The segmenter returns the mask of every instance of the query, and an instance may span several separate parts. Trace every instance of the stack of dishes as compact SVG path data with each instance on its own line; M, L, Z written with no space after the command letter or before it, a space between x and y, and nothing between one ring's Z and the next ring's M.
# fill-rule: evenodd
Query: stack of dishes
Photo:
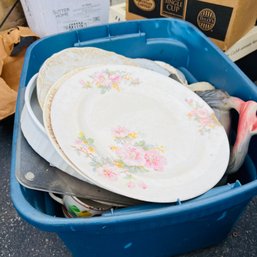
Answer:
M25 137L34 150L50 163L65 172L79 179L123 196L144 201L164 203L187 200L204 193L216 185L225 173L229 158L229 144L225 130L218 121L212 109L198 96L182 84L187 85L186 79L180 72L175 70L172 76L165 63L141 59L130 59L114 53L95 48L88 47L67 49L56 54L45 61L38 74L32 78L26 90L26 99L21 121L22 129ZM31 129L29 122L33 123L34 134L28 133Z

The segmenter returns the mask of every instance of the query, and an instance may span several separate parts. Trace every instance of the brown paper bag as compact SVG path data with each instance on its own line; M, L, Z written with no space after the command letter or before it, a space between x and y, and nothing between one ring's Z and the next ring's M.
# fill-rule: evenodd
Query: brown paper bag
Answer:
M28 27L18 27L3 31L0 32L0 120L4 119L15 112L15 107L17 94L21 72L22 67L25 53L27 47L30 43L38 38Z

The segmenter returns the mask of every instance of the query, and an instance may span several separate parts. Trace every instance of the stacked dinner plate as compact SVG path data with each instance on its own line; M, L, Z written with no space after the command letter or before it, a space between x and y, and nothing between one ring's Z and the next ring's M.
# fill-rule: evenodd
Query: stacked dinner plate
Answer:
M229 158L229 144L225 130L218 121L212 109L199 97L188 88L186 80L182 73L167 64L143 59L130 59L114 53L95 48L72 48L64 50L47 59L38 73L31 80L26 89L25 104L22 115L21 123L23 132L25 137L34 150L50 163L61 170L85 182L123 196L144 201L165 203L190 199L204 193L217 184L226 170Z

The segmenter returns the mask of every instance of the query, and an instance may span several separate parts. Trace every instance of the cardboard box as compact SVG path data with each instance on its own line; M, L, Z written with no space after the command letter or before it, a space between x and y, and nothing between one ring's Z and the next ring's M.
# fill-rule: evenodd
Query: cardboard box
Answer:
M20 0L27 20L28 24L32 31L41 37L62 32L67 31L83 28L95 25L99 25L104 23L108 23L109 10L110 0L72 0L74 1L66 0Z
M170 17L180 18L188 21L195 25L217 45L223 50L227 50L231 46L250 30L255 24L257 13L257 0L126 0L127 5L126 12L126 20L147 18Z
M20 2L16 0L1 0L0 3L0 31L2 31L19 26L26 26L26 21Z
M257 26L254 26L249 32L233 45L225 52L231 60L235 62L236 61L257 50Z

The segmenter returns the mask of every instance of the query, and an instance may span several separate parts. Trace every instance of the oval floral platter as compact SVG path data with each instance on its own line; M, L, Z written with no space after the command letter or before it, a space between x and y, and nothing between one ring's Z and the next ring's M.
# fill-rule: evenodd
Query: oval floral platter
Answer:
M116 53L93 47L89 47L79 48L74 47L70 48L67 48L59 52L54 54L45 61L41 67L38 74L37 83L37 96L40 105L42 109L49 90L54 83L65 74L71 70L85 66L97 65L102 64L122 64L138 66L135 62L130 59Z
M170 78L142 68L124 65L103 65L75 71L64 78L52 94L44 108L44 116L49 115L52 132L49 136L54 137L57 143L54 147L59 147L70 161L85 178L99 186L116 193L140 200L154 202L171 202L193 198L205 192L217 184L226 170L229 158L229 143L224 129L217 120L213 111L200 97Z

